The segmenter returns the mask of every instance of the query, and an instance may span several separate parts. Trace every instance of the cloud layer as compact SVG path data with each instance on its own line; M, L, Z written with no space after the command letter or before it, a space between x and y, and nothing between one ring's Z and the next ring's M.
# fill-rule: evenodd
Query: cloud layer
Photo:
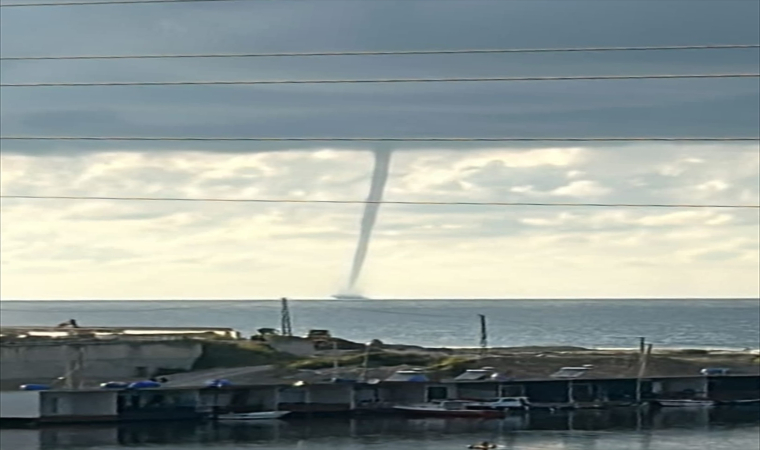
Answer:
M582 137L592 136L755 136L760 118L757 79L698 80L671 80L347 85L120 87L3 89L1 114L4 135L279 136L313 137L358 136L478 136ZM129 54L261 52L676 45L757 43L760 14L758 2L670 0L663 2L578 0L573 2L537 1L362 0L279 1L52 8L16 8L2 11L0 49L4 55ZM46 81L121 81L520 76L599 75L757 72L760 53L750 50L642 52L323 58L247 58L183 60L5 61L1 65L3 83ZM112 149L109 144L64 145L3 142L4 152L69 152ZM270 147L247 143L197 146L205 151L246 151ZM134 145L141 150L157 150L156 146ZM178 149L178 145L168 144L161 148Z
M381 210L362 285L371 296L418 297L751 296L758 295L758 219L756 210L620 209L385 205ZM2 298L235 298L291 296L321 297L335 293L345 281L358 232L361 205L4 200L2 218ZM709 147L671 145L658 147L543 149L494 148L468 152L448 150L399 152L393 163L386 196L388 200L574 202L757 203L758 153L750 146ZM372 153L326 150L315 152L272 152L234 156L192 152L158 153L112 152L94 156L2 156L2 190L4 194L291 199L363 199L367 194Z

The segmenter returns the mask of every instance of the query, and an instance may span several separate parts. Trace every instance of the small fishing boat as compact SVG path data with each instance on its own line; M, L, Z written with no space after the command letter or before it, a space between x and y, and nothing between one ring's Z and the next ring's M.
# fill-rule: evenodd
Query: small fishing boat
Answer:
M441 400L422 404L399 406L394 406L394 409L400 411L413 415L432 417L461 417L484 418L499 418L505 416L503 411L483 409L469 409L470 402L453 400Z
M760 399L744 399L742 400L728 400L720 401L716 402L717 405L724 406L741 406L760 405Z
M498 445L493 443L485 442L481 443L469 445L467 448L469 449L476 450L490 450L497 449Z
M262 412L234 413L220 414L217 418L217 420L230 421L239 421L262 420L274 420L279 419L291 413L288 411L264 411Z
M655 401L659 406L664 407L702 407L702 408L715 406L715 402L712 400L681 399L660 399Z

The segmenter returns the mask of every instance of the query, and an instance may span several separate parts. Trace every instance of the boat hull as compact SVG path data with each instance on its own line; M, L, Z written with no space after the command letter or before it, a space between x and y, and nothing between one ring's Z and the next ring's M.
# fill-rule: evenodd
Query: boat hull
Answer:
M678 407L701 408L706 408L711 407L715 405L715 401L705 400L657 400L656 402L659 406L664 407Z
M491 410L471 410L467 409L455 410L451 410L427 408L421 408L397 406L394 410L405 413L409 415L424 417L438 417L461 418L501 418L505 415L503 411Z
M263 420L274 420L279 419L289 414L289 411L267 411L263 412L243 413L222 414L217 417L218 420L225 421L240 421Z

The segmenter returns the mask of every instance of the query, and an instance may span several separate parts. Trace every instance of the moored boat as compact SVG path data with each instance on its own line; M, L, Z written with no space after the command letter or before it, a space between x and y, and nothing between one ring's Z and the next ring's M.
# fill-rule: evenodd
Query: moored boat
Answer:
M415 415L431 417L461 417L484 418L497 418L505 416L503 411L483 409L469 409L470 402L451 400L444 400L420 404L413 405L395 406L393 409Z
M291 413L288 411L264 411L262 412L234 413L220 414L217 418L218 420L229 421L237 421L260 420L272 420L279 419Z
M655 401L655 403L662 407L711 407L715 405L715 401L711 400L682 399L660 399Z
M469 409L503 410L517 410L526 411L530 409L530 401L525 397L503 397L481 401L473 401L468 406Z

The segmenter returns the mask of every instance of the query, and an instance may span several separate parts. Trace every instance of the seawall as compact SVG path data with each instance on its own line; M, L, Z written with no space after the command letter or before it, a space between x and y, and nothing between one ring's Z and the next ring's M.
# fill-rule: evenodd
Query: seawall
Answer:
M202 342L195 340L176 340L172 341L121 341L61 343L57 342L17 343L0 345L0 389L17 388L19 384L30 383L39 383L50 384L60 377L84 379L90 382L139 378L151 376L158 370L163 369L178 371L191 370L195 361L202 355Z

